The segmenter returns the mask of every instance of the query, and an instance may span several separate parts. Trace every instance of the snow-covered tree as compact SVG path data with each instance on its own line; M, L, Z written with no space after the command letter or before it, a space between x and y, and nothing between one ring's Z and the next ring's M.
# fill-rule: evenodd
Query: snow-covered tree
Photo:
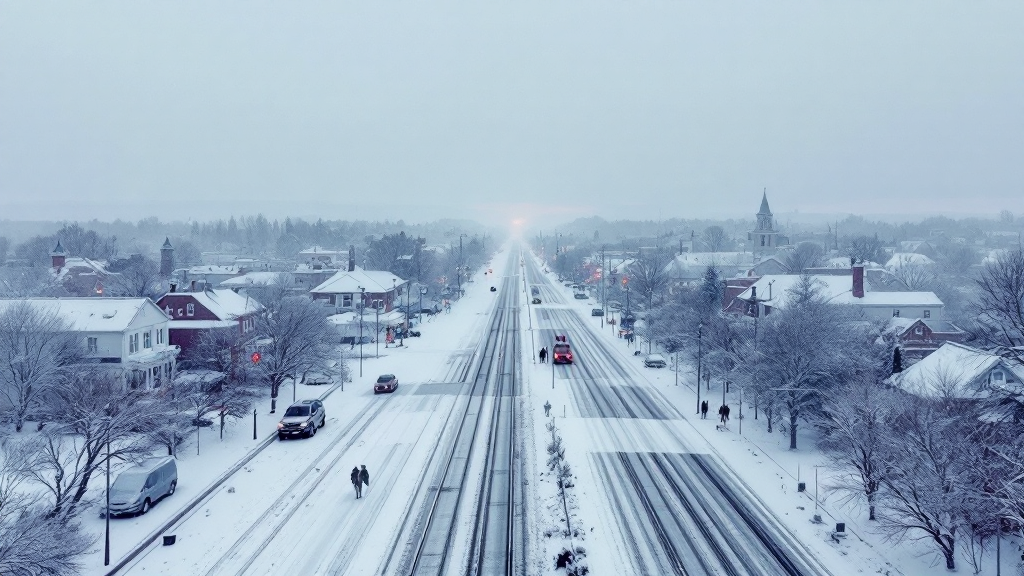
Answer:
M3 441L0 456L0 574L20 576L66 575L73 576L80 573L79 559L87 550L90 543L76 522L64 518L48 517L46 507L24 486L30 453L22 441Z
M65 378L70 367L79 361L83 348L81 340L70 332L68 324L54 312L45 310L26 302L22 301L13 303L0 311L0 395L5 401L4 408L13 420L17 431L22 431L26 417L42 410L41 401L49 390Z
M301 377L304 372L320 370L333 358L333 332L326 319L323 309L304 296L288 296L276 302L265 303L266 312L256 325L259 338L259 347L262 358L256 369L270 387L271 397L271 412L276 411L276 403L281 385L289 378Z
M47 394L53 423L36 439L35 454L28 471L30 477L45 488L50 497L50 517L73 517L79 504L86 495L91 478L106 461L108 444L110 458L120 460L133 459L148 452L150 447L149 440L139 432L153 424L158 408L146 392L127 388L103 369L80 369Z
M814 242L805 241L797 244L793 250L787 253L785 260L786 264L789 268L791 273L796 274L800 274L807 268L820 266L824 260L825 252L821 245Z
M973 312L987 329L983 335L984 339L993 344L1013 349L1024 346L1024 251L1017 249L1002 254L993 262L986 264L977 282L980 290ZM1017 355L1024 361L1024 355Z
M630 287L646 304L646 309L650 310L653 305L654 297L662 295L668 285L669 277L665 270L669 257L667 253L660 248L646 251L641 250L629 269Z

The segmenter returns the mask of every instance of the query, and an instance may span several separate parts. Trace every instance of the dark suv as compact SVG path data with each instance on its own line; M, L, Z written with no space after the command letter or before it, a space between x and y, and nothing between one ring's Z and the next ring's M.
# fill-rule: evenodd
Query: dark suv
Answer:
M308 438L315 435L318 427L323 428L326 422L325 408L321 400L303 400L295 403L288 407L282 419L278 425L278 432L279 440L283 440L287 437L303 436Z

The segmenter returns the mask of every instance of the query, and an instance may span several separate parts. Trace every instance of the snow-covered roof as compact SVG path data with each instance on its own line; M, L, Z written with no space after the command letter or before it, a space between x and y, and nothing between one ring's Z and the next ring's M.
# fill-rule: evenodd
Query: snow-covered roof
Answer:
M238 325L236 321L228 320L170 320L169 325L169 329L182 329L203 330L235 327L236 329Z
M91 297L75 298L31 298L12 300L0 300L0 312L18 302L27 302L42 312L56 314L67 322L73 331L90 332L122 332L129 326L134 318L147 306L153 306L163 318L163 314L149 298L105 298Z
M194 292L167 293L164 298L191 297L199 304L215 315L221 320L232 320L248 314L256 313L263 310L263 306L253 299L241 295L229 289L214 289Z
M746 252L686 252L676 256L664 268L665 273L674 278L700 276L710 266L720 269L727 273L731 273L749 269L754 265L754 258L752 253Z
M356 266L354 271L343 270L339 271L320 285L312 289L311 293L330 294L352 294L359 293L362 286L367 293L383 293L393 290L395 284L402 285L406 281L396 275L386 271L368 271Z
M925 255L911 252L900 252L895 254L886 262L885 267L889 269L897 269L903 266L913 265L924 266L935 264L935 261Z
M241 273L239 267L231 265L197 265L187 269L187 274L200 276L206 274L233 275Z
M330 249L322 247L318 245L314 245L299 252L300 255L348 255L348 249Z
M74 271L76 275L81 276L92 275L106 277L114 274L106 269L106 262L101 260L96 260L80 257L67 257L63 266L59 270L55 272L55 278L59 280L63 279L69 272Z
M988 396L987 383L979 381L991 370L1000 365L1005 369L1016 374L1018 381L1024 379L1024 369L1011 366L998 355L957 343L947 342L937 350L903 371L890 377L890 382L913 394L926 397L931 397L952 395L961 398L973 398Z
M831 303L864 306L943 306L942 301L932 292L892 292L866 291L863 297L857 298L852 295L852 276L844 275L811 275L822 297ZM751 300L755 289L759 300L772 307L782 309L787 305L790 295L790 290L799 283L801 275L765 275L739 295L738 299Z
M226 279L217 285L223 288L237 288L253 286L269 286L275 284L282 274L288 274L284 272L259 271L261 272L252 272Z

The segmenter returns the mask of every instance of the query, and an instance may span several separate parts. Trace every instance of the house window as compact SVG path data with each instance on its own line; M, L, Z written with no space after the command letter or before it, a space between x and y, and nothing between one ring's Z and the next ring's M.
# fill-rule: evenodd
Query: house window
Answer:
M900 310L898 309L893 309L892 317L896 318L900 317Z
M157 330L157 344L161 346L164 342L164 331L161 327L161 329Z
M992 380L998 383L1002 383L1004 379L1004 375L1002 371L1000 370L996 370L992 372Z
M351 294L344 294L342 297L342 307L348 308L352 307L353 295Z
M763 248L765 245L765 236L761 236L760 239L760 243Z
M191 317L194 316L195 310L194 304L189 302L186 306L186 312L187 316Z
M334 306L335 304L336 306L336 296L334 295L330 295L328 299L330 305Z
M147 331L148 332L143 333L143 344L144 348L148 349L152 348L152 339L151 332Z
M129 353L132 354L138 352L139 348L138 343L139 345L138 333L134 333L129 338Z
M373 300L372 308L373 307L374 308L383 310L384 308L384 301L381 299L376 299L378 300Z
M98 351L98 337L87 337L87 349L89 353L94 353Z
M914 331L915 335L923 335L923 329L921 326L917 326Z
M931 317L931 311L927 309L923 311L923 316L926 320L927 319Z

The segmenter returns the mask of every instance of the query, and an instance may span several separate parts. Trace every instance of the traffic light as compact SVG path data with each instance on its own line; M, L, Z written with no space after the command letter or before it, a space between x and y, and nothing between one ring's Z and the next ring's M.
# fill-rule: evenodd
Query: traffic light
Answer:
M627 276L623 276L621 280L622 286L626 286L628 283L628 278Z
M257 351L252 353L251 358L253 364L257 364L260 362L261 358L261 354Z

